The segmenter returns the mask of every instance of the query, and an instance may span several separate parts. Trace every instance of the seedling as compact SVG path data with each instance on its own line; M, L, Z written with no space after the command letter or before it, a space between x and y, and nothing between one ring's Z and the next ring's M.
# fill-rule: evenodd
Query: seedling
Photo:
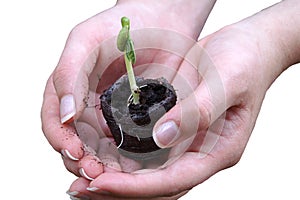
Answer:
M133 42L130 36L130 20L126 17L122 17L121 20L122 28L119 33L117 40L117 48L122 52L124 52L124 58L128 77L132 96L132 103L134 104L138 104L139 102L139 96L140 90L136 83L136 81L133 69L133 64L135 64L136 60L136 56Z
M153 128L156 122L162 117L164 113L170 110L176 103L177 98L176 93L173 87L165 78L161 77L157 79L146 79L143 77L134 77L133 64L135 63L136 59L133 42L130 36L130 21L126 16L121 19L122 28L119 33L117 40L117 48L122 52L124 52L124 57L127 73L127 75L123 75L117 80L107 89L103 93L100 97L102 112L105 119L117 146L120 154L131 159L143 161L150 160L155 160L166 155L169 151L169 149L160 149L156 144L153 138ZM140 57L147 56L146 51Z

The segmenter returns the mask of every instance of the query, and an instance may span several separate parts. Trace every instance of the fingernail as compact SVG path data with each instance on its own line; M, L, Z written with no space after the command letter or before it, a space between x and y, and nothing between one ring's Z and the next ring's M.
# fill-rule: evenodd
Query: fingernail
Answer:
M82 168L80 168L79 171L80 175L85 178L91 181L95 180L94 179L87 175L84 169Z
M71 191L73 192L70 191L65 192L69 195L74 197L80 193L77 191Z
M80 200L82 199L77 197L71 196L70 195L70 199L73 200Z
M96 187L89 187L85 189L92 192L94 192L100 189Z
M63 149L62 151L61 149L61 154L65 157L70 159L71 160L76 161L80 160L72 155L71 154L67 149Z
M73 200L90 200L91 198L87 196L82 196L78 197L70 196L70 199Z
M62 97L60 103L60 113L61 123L63 123L63 124L71 120L74 116L76 112L75 101L73 95L69 94Z
M69 195L71 200L90 200L90 197L86 195L77 196L81 194L77 191L71 191L73 192L69 191L65 192Z
M112 194L113 193L103 190L98 189L100 188L94 187L89 187L85 189L91 192L96 192L97 194L108 195Z
M178 127L174 121L168 121L159 126L154 132L153 136L154 140L159 147L163 148L167 147L176 140L179 136L179 131Z

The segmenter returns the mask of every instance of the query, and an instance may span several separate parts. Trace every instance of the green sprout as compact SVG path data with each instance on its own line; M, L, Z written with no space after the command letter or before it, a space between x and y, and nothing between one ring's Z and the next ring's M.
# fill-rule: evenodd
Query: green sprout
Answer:
M133 42L130 36L129 29L130 31L130 20L126 17L122 17L121 20L122 28L119 33L117 40L117 48L122 52L124 52L124 56L126 68L128 76L130 87L133 99L133 104L138 104L139 102L139 95L140 91L138 86L137 86L135 77L132 64L133 65L136 61L136 57Z

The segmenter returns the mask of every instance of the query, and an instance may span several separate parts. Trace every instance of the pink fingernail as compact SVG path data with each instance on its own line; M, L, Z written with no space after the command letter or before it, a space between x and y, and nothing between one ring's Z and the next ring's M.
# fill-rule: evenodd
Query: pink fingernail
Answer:
M166 147L175 141L179 136L179 131L178 127L174 121L168 121L159 126L155 131L154 129L153 137L156 143L159 147L164 148Z
M62 97L60 103L60 113L61 123L63 124L69 121L73 118L76 113L76 109L75 102L73 95L69 94Z

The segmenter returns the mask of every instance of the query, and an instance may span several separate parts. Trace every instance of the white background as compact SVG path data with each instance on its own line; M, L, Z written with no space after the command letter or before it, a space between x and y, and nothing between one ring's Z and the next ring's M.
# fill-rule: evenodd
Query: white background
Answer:
M41 130L40 113L43 92L46 80L56 65L69 32L76 24L105 9L114 5L115 1L107 0L90 0L86 1L66 0L39 1L35 0L20 1L16 0L0 2L0 92L1 118L0 153L1 157L0 168L0 183L1 199L30 199L57 200L70 199L65 193L75 177L65 170L60 157L47 142ZM215 200L224 199L236 200L243 199L300 199L300 195L298 191L300 183L299 144L300 138L298 124L299 124L300 98L298 94L300 86L300 65L289 69L276 81L268 92L252 136L240 162L235 166L217 174L202 184L196 187L182 199L186 200L193 199ZM273 0L261 0L257 1L243 0L220 0L216 5L201 36L203 36L215 31L227 24L235 22L277 2Z

